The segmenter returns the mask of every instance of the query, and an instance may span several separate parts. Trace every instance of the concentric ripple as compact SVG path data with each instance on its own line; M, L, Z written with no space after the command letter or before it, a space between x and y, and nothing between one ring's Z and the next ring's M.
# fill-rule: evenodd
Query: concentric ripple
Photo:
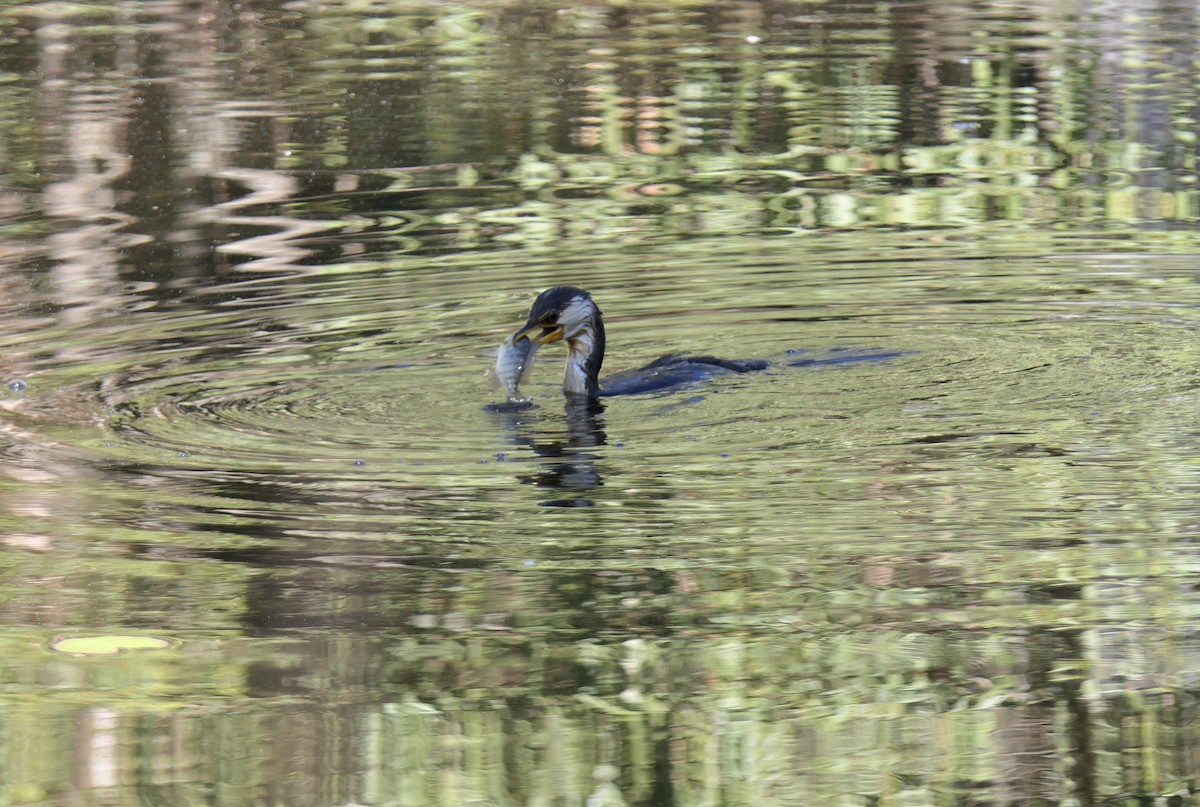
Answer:
M452 372L445 361L420 364L345 368L331 372L312 366L273 365L246 371L230 367L171 377L127 378L111 400L114 432L122 440L142 449L223 466L275 464L299 468L311 463L364 461L381 457L423 457L431 452L448 450L456 435L444 433L444 411L433 406L428 389L446 385L443 377Z
M862 264L833 252L821 267L779 276L769 254L732 269L720 292L697 292L682 271L674 288L670 272L658 273L652 289L619 289L636 264L611 266L589 284L609 316L610 352L605 369L622 370L672 349L773 361L766 377L719 381L689 394L716 397L730 383L738 387L739 422L752 424L773 412L780 400L797 403L800 424L810 415L851 416L890 410L891 431L918 432L927 422L972 412L1002 431L1027 431L1030 424L1003 420L1044 410L1061 416L1077 407L1083 420L1184 394L1190 387L1190 345L1197 318L1194 304L1143 294L1186 265L1123 255L1028 261L1023 273L1012 274L1012 258L986 263L956 260ZM487 355L545 280L529 277L501 310L457 274L443 285L427 277L401 311L389 315L377 286L341 279L326 286L326 297L298 299L286 285L272 293L289 320L283 328L258 328L252 337L232 330L237 318L203 322L197 348L115 374L101 386L114 434L128 448L225 467L273 465L298 469L321 464L393 459L477 461L492 454L496 437L482 407L494 394L483 381ZM688 429L705 410L653 397L610 404L606 424L622 423L624 412L678 412L626 424L644 440ZM557 402L557 356L547 350L530 386L547 416ZM839 368L838 350L891 356L877 366ZM474 304L454 307L452 319L436 308L446 293ZM426 336L405 345L388 339L414 326ZM190 322L176 317L172 338L185 339ZM771 449L771 434L762 434L744 449Z
M923 534L937 523L953 537L967 524L995 540L1008 540L1030 523L1063 518L1070 506L1055 491L1113 491L1142 483L1151 468L1180 468L1180 496L1196 451L1189 436L1196 409L1195 335L1200 318L1191 257L1109 254L988 258L917 242L899 258L866 262L833 236L800 250L794 241L661 245L656 255L533 256L501 278L501 254L457 258L454 267L365 266L322 277L239 280L195 290L189 307L145 311L71 330L72 348L20 373L29 383L12 404L21 417L68 416L54 438L89 457L87 474L111 490L98 521L209 538L223 547L234 536L302 541L305 553L381 552L373 543L441 546L430 557L490 558L572 536L628 536L643 544L667 533L715 552L729 535L750 536L758 548L793 539L797 512L831 525L817 541L871 541L879 529ZM520 412L487 413L489 352L520 323L537 290L562 281L589 287L605 312L610 335L605 374L626 370L671 351L769 360L767 371L712 379L680 390L606 400L602 413L574 414L559 393L562 352L548 346L525 387L536 405ZM638 270L650 258L665 268L643 281ZM932 505L943 500L956 502L951 518Z

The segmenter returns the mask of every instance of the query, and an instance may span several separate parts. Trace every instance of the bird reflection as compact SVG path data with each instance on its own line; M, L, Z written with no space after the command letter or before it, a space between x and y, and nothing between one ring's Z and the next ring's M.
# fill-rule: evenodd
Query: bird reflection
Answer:
M543 488L551 488L574 494L541 502L544 507L591 507L595 502L581 494L604 484L598 464L601 454L596 450L606 445L607 439L603 426L604 404L597 400L579 397L567 400L561 413L540 409L527 409L493 412L510 445L528 448L534 455L535 471L518 475L519 482Z

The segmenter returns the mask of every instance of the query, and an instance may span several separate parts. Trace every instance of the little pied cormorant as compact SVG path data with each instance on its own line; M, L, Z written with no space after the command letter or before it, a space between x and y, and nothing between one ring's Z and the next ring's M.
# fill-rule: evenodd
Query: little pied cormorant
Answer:
M531 306L526 324L512 337L514 341L526 337L542 346L565 339L569 349L562 389L565 395L592 399L603 396L643 393L703 380L722 372L743 373L765 369L769 363L764 360L732 360L709 356L666 355L639 369L621 372L600 382L599 375L605 354L606 337L602 314L588 292L572 286L555 286L541 293Z

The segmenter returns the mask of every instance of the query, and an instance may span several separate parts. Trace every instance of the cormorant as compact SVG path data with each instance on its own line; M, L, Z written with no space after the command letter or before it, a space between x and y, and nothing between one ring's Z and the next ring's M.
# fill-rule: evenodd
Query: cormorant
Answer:
M531 306L527 321L512 337L512 342L525 337L540 346L566 339L569 349L562 392L567 396L594 399L600 396L622 395L649 392L677 385L704 380L716 374L725 372L744 373L765 369L769 363L764 360L732 360L709 356L666 355L639 369L621 372L600 382L599 375L604 360L606 339L602 314L588 292L572 286L555 286L541 293Z

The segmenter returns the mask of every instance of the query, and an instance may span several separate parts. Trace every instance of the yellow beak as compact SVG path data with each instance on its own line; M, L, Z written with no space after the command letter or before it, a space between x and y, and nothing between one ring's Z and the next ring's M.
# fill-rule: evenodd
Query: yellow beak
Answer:
M527 337L532 341L540 345L545 345L562 340L564 333L564 329L562 325L555 324L549 326L538 323L526 323L513 337L514 342L523 337ZM543 329L542 333L536 336L530 336L530 334L539 329Z

